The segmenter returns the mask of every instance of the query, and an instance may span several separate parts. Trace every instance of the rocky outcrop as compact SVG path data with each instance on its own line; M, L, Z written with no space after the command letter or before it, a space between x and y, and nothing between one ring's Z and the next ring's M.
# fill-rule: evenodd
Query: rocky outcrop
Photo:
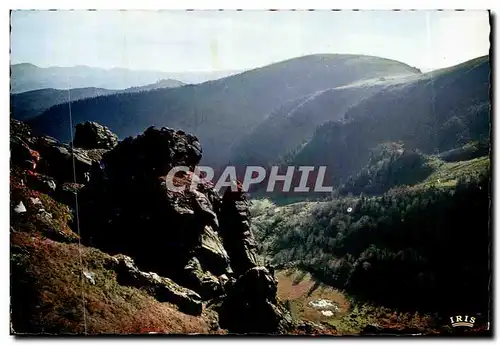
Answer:
M173 166L184 165L193 168L201 158L201 150L197 139L193 136L166 128L159 129L149 128L141 135L135 138L128 138L121 142L112 150L104 154L100 166L100 174L92 174L95 178L79 195L82 238L111 253L123 253L134 258L139 267L182 282L186 276L184 268L193 257L199 258L203 268L216 276L226 273L229 268L229 259L213 226L214 211L208 212L213 209L212 201L215 196L187 191L178 193L168 190L164 178Z
M26 178L27 184L31 189L37 190L43 193L49 194L55 192L57 187L57 185L54 179L48 176L40 174L29 174Z
M136 266L134 262L130 257L123 255L117 255L113 257L113 268L117 273L118 282L123 285L136 287L144 290L161 302L169 302L179 306L180 310L190 314L200 315L202 311L201 297L195 292L189 289L183 287L177 284L170 279L158 276L156 273L150 272L148 273L140 271Z
M21 136L15 135L16 136L11 136L10 141L11 159L13 164L28 171L33 171L36 167L37 162L38 164L39 157L38 153L30 148L27 142Z
M91 122L87 121L87 122L75 125L75 133L73 143L74 147L86 149L111 149L118 144L118 137L113 133L106 127L99 124L95 122Z
M230 281L228 275L223 274L217 277L208 271L204 270L203 269L197 257L193 257L184 268L186 276L184 280L186 286L190 286L193 290L198 291L204 300L210 300L224 294L226 284Z
M40 137L34 145L36 151L40 153L40 160L37 169L38 172L52 177L60 181L82 183L88 183L90 179L90 175L93 164L97 164L100 158L98 154L92 158L89 155L89 151L72 147L58 142L54 139L49 137Z
M224 241L224 245L227 249L231 259L231 266L237 275L243 274L249 269L257 266L257 260L255 254L256 243L253 234L250 229L250 222L249 203L244 193L227 188L223 196L220 214L221 221L220 230L221 235Z
M165 177L174 166L187 166L191 171L176 176L175 185L190 186L193 176L192 172L201 159L202 149L196 137L177 130L151 127L135 138L127 138L114 146L112 137L100 125L91 123L78 126L74 144L85 148L72 148L48 137L32 138L25 127L19 126L24 131L16 145L22 154L16 164L20 165L31 156L29 149L40 153L31 185L75 209L78 195L79 226L82 244L100 249L114 256L112 265L120 284L142 289L159 301L173 303L187 313L199 315L207 303L220 313L220 325L230 332L283 333L293 324L289 314L276 297L277 281L267 268L259 266L255 253L256 244L250 229L249 204L243 192L226 191L222 198L209 183L199 184L196 188L177 191L168 188ZM97 131L99 139L82 139ZM107 142L100 134L108 136Z
M219 311L220 323L221 327L226 328L236 333L259 333L263 334L272 333L286 333L291 330L293 322L288 311L276 297L277 287L277 281L267 268L263 267L253 267L240 276L229 290Z

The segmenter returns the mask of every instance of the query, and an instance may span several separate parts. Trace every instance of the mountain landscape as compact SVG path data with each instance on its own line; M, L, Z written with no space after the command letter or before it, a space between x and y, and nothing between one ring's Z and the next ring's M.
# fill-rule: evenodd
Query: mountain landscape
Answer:
M300 57L194 85L169 80L122 90L103 89L101 85L71 90L71 120L66 90L47 89L11 94L11 208L12 328L20 333L160 333L357 335L361 334L490 335L491 305L491 65L487 55L447 68L424 73L408 64L379 57L349 54L319 54ZM247 193L227 188L219 192L206 181L195 190L175 192L166 188L165 177L172 166L187 165L191 171L175 179L175 184L190 185L197 164L220 169L226 166L325 166L333 192L266 192L264 182ZM457 329L450 324L450 316L467 315L474 318L474 326Z
M168 90L157 90L142 94L122 95L114 95L79 101L72 103L72 112L73 122L96 121L111 128L121 138L131 135L137 135L143 128L153 125L180 128L197 135L204 144L205 152L202 163L219 167L228 163L233 158L232 151L240 138L251 131L281 107L286 106L287 102L298 102L304 97L309 97L318 92L352 83L361 79L382 78L389 76L409 76L419 74L418 70L400 62L368 56L330 54L306 56L267 66L215 81ZM34 130L54 137L62 141L67 141L70 137L68 111L66 106L56 106L30 122Z
M335 180L344 179L354 172L358 171L368 162L370 150L379 144L388 141L402 141L406 149L417 149L428 154L438 154L464 145L471 141L489 142L490 134L490 69L488 57L482 57L445 70L433 72L400 84L389 87L366 99L344 113L344 121L328 121L317 127L315 133L308 141L291 159L291 164L304 165L327 164L331 175ZM321 149L328 146L328 150Z

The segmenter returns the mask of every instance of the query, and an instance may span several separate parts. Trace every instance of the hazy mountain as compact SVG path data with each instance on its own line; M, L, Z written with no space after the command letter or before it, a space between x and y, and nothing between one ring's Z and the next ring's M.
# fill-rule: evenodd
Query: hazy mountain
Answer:
M249 133L274 111L283 105L316 93L352 83L363 79L415 75L421 73L416 69L396 61L375 57L345 54L332 54L330 55L312 55L288 60L215 81L173 89L165 89L133 94L117 94L82 100L74 102L72 108L73 123L89 120L96 121L107 126L121 137L138 134L145 127L152 125L176 127L195 134L204 145L204 163L215 164L227 164L232 148L245 135ZM70 138L70 130L67 106L56 106L31 122L35 129L65 141Z
M277 158L287 154L291 150L299 147L312 137L317 126L327 121L334 120L342 120L345 112L355 105L387 86L384 82L374 82L369 84L341 86L320 91L286 103L273 111L270 116L245 137L241 141L232 151L232 160L237 164L269 164L277 161Z
M238 74L243 72L243 70L228 70L226 71L198 71L176 72L169 72L168 74L169 78L176 79L188 84L195 84L202 83L208 81L215 80L227 77L233 75Z
M182 86L186 85L186 83L173 79L161 79L155 83L149 84L148 85L131 87L123 90L117 90L120 92L124 93L135 92L148 91L165 88L173 88Z
M453 67L432 72L410 80L404 83L385 88L354 105L345 112L343 121L330 121L318 127L310 140L287 159L290 164L304 165L327 164L331 175L337 180L344 178L361 169L368 161L371 149L381 143L391 141L401 141L407 149L418 149L425 153L434 154L460 147L471 141L488 142L490 135L490 68L488 56L484 56Z
M118 89L123 89L136 86L140 86L155 83L159 80L164 79L173 79L182 81L184 83L197 83L220 78L236 73L236 71L192 72L175 72L171 73L162 71L138 70L132 70L121 68L104 69L85 66L65 67L50 67L44 68L28 63L17 64L11 65L11 93L19 93L34 90L50 88L59 89L97 87L95 88Z
M67 103L69 99L72 101L117 93L128 93L155 90L156 89L178 87L186 84L179 81L171 79L164 79L155 83L137 87L133 87L122 90L114 90L91 87L89 88L77 88L68 90L52 89L43 89L24 92L23 93L11 94L10 98L11 104L11 116L19 120L27 120L36 117L51 107L58 104Z

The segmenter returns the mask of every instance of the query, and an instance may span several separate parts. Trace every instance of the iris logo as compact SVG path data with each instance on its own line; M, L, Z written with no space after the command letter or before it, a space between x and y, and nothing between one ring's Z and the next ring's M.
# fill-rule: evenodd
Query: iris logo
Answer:
M451 325L453 327L468 327L472 328L473 327L476 320L475 317L470 317L467 315L463 316L459 315L458 316L450 317Z

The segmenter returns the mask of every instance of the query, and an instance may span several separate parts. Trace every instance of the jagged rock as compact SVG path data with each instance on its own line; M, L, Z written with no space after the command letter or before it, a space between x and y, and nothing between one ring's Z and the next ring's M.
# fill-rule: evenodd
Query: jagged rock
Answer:
M337 334L337 329L335 326L331 325L327 322L321 322L320 324L307 320L302 320L295 326L295 330L293 333L300 335L323 335L328 334L332 335Z
M35 190L48 194L55 192L56 188L56 183L54 179L48 176L40 174L28 174L26 177L27 186Z
M60 143L55 139L49 136L35 137L26 125L16 120L11 120L11 163L29 173L38 173L50 177L55 183L66 182L88 183L90 179L92 171L99 165L103 155L108 150L100 149L85 150L80 148L72 148L69 145ZM49 190L54 190L53 186L49 186ZM44 192L48 191L43 184ZM34 190L39 188L33 186Z
M221 295L224 293L224 286L228 280L227 276L223 275L226 279L222 278L218 278L209 272L203 270L199 261L196 257L193 257L184 268L187 275L185 282L187 286L200 294L204 300L208 300Z
M164 127L160 129L150 127L143 134L133 138L129 137L120 142L118 146L104 155L103 159L110 177L118 178L122 176L127 178L146 179L153 177L166 176L173 166L185 166L193 168L201 160L201 151L197 137L187 134L181 134L169 128Z
M35 168L40 157L38 153L30 148L28 144L26 139L21 138L20 136L15 135L10 138L11 164L15 165L28 171L34 171Z
M120 284L137 287L146 291L161 302L169 302L178 306L181 311L196 315L201 315L202 309L201 296L195 292L179 285L169 278L161 277L157 274L152 272L147 273L139 270L132 259L127 256L119 254L114 256L115 265L114 269L117 273L117 278Z
M208 225L206 225L201 236L201 246L197 250L197 254L204 264L204 267L218 276L227 273L232 273L229 264L229 257L217 233Z
M209 198L203 193L195 193L189 190L179 193L170 192L163 182L165 177L172 167L180 165L194 167L202 157L196 137L166 128L158 129L151 127L136 138L126 138L110 151L104 154L101 164L103 179L92 180L81 197L81 228L84 241L91 238L94 244L107 251L124 253L133 257L140 266L181 282L186 274L184 267L194 255L202 261L203 269L216 276L228 272L228 257L216 232L218 221ZM141 236L137 235L136 229L141 229Z
M216 213L214 212L214 208L213 203L220 203L220 198L214 193L210 194L205 191L205 194L200 192L197 190L193 190L192 192L194 195L195 202L193 205L196 210L200 211L200 216L206 219L207 224L211 225L213 228L218 229L219 225L218 219Z
M24 141L29 145L33 144L35 139L35 137L32 133L31 128L25 123L15 119L11 118L10 119L10 136L11 138L16 136L20 138Z
M73 142L74 147L77 147L90 150L91 149L111 149L118 144L118 137L113 133L106 127L99 124L95 122L88 122L75 125L75 134Z
M41 158L37 168L37 171L49 176L53 177L57 180L63 182L74 182L76 178L76 183L88 183L93 162L97 160L91 159L86 150L75 148L72 149L69 145L59 143L48 136L40 138L35 146L40 154Z
M246 272L227 290L227 296L221 305L219 314L221 327L226 328L232 333L258 333L262 334L277 333L287 333L293 326L293 321L289 312L276 297L277 287L277 281L265 267L253 267Z
M75 145L93 149L73 148L49 137L20 139L18 143L22 157L33 154L27 149L40 153L36 181L43 184L36 189L46 188L44 178L53 179L57 189L51 192L56 199L74 208L75 194L78 194L81 242L111 253L124 253L113 257L112 264L120 284L133 286L142 289L158 300L173 303L186 312L198 315L202 312L202 301L210 301L220 312L220 324L231 332L283 333L290 329L292 321L289 313L276 297L276 279L267 268L259 267L255 255L256 244L250 229L249 205L243 192L226 191L222 199L209 183L199 184L196 190L173 191L166 188L165 177L173 166L187 166L192 172L201 159L202 149L196 137L173 129L151 127L136 138L127 138L110 150L105 149L115 144L92 144L75 136ZM176 178L177 183L189 185L194 174L190 172ZM53 220L41 211L44 220L48 228Z
M303 320L301 323L296 326L296 329L300 332L302 332L306 334L315 334L320 333L323 329L324 331L324 326L321 325L307 320Z
M227 188L222 199L220 215L220 232L225 247L231 259L231 267L237 275L242 274L251 268L257 266L257 260L255 254L256 243L250 228L249 219L250 215L249 210L249 204L244 194L239 191L233 191L229 188Z
M369 324L368 324L361 330L361 334L377 334L382 332L383 330L383 328L377 325Z
M54 198L63 203L69 206L74 209L76 208L76 195L86 186L83 184L68 182L64 182L59 185L54 194Z

